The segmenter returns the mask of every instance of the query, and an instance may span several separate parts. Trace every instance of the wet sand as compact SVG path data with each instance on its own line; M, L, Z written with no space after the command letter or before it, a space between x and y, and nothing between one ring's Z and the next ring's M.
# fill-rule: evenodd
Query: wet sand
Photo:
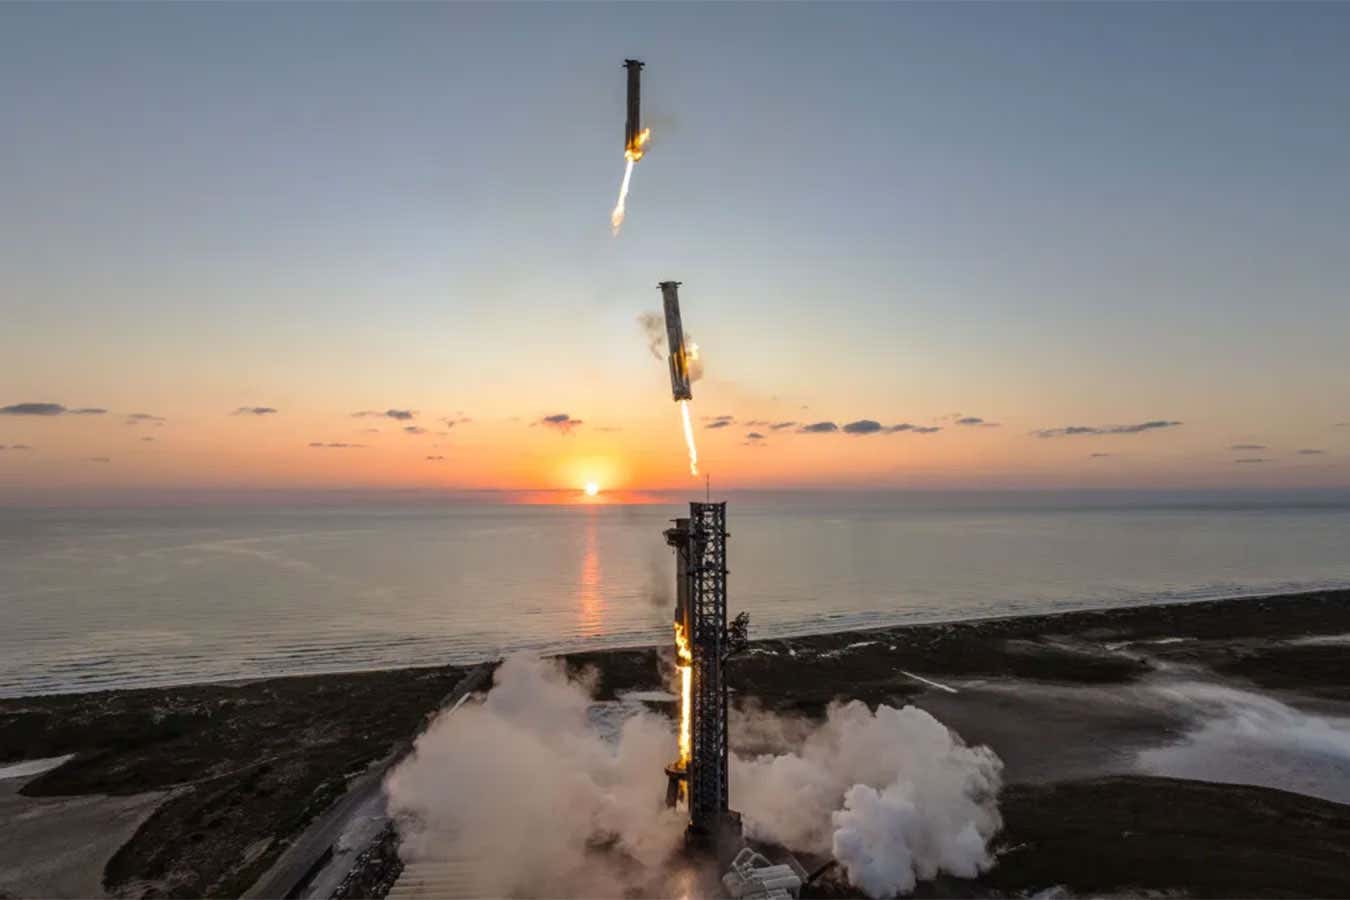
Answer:
M891 628L758 642L730 665L737 703L813 720L834 698L922 706L972 742L992 745L1007 766L998 866L976 882L939 881L920 890L930 896L1001 895L1059 887L1074 893L1156 890L1207 896L1350 896L1350 864L1325 862L1350 859L1350 806L1320 798L1341 775L1349 785L1350 744L1341 757L1340 722L1350 720L1350 591L1320 593ZM464 670L446 667L0 701L0 763L76 752L69 764L25 781L14 800L155 794L154 809L107 861L101 884L113 895L236 896L252 885L302 829L343 795L349 780L414 736ZM667 648L570 654L569 666L592 670L599 699L665 688L671 667ZM1246 769L1217 770L1211 759L1242 759L1226 743L1243 737L1224 730L1225 715L1269 725ZM28 850L0 839L0 893L64 895L64 886L41 890L5 874L26 863ZM1165 777L1196 772L1237 780L1260 777L1268 787L1245 787ZM827 879L811 887L820 895L847 895L847 887ZM772 748L740 742L733 716L732 740L743 753ZM1321 742L1320 757L1303 752L1302 735Z

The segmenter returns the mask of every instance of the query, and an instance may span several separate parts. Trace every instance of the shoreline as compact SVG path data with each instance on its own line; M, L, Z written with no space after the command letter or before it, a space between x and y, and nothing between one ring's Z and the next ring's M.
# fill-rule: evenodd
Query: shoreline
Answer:
M851 622L839 628L821 628L786 626L783 632L756 637L753 618L751 624L751 646L767 642L799 640L920 628L974 625L978 626L1008 622L1046 622L1096 614L1116 614L1134 610L1152 610L1260 601L1295 601L1313 596L1344 594L1350 603L1350 580L1317 587L1274 593L1262 591L1190 598L1166 598L1106 605L1076 606L1051 612L1021 612L967 617L878 621L873 624ZM602 641L594 646L570 648L520 648L495 657L456 659L450 662L424 665L309 670L275 674L255 674L200 681L177 681L137 686L119 686L10 695L0 694L0 702L118 694L137 691L169 690L213 685L240 686L285 679L339 677L383 673L434 671L450 666L466 668L499 662L504 656L519 652L534 653L549 658L566 658L571 656L660 650L665 644L660 642L607 644Z
M1173 826L1172 805L1179 796L1210 825L1215 846L1243 847L1259 839L1241 824L1242 811L1278 800L1282 817L1305 822L1308 845L1350 853L1350 837L1315 839L1314 827L1350 836L1350 795L1329 797L1346 783L1302 783L1276 765L1226 773L1217 766L1228 758L1193 743L1203 722L1246 716L1257 702L1340 729L1350 721L1350 589L1164 603L873 627L758 640L727 664L733 692L732 750L742 755L779 751L738 725L757 709L810 721L839 699L924 709L971 744L993 747L1005 765L1007 855L986 877L959 885L955 894L985 896L1059 884L1091 893L1113 889L1090 868L1059 861L1092 853L1095 846L1054 830L1054 821L1091 821L1094 808L1115 810L1093 839L1106 842L1109 830L1163 834ZM471 667L442 665L0 699L0 764L76 754L61 765L31 777L0 780L0 895L70 896L23 846L73 854L65 876L117 895L237 896L251 888L389 758L425 728ZM669 649L650 645L558 654L570 671L589 674L597 704L669 686ZM1238 893L1221 871L1205 882L1167 862L1168 843L1140 843L1115 888L1194 888L1201 893ZM1350 894L1350 872L1313 875L1270 858L1263 883L1249 882L1244 893ZM126 823L115 847L93 841L114 820ZM1308 753L1276 723L1280 754ZM673 703L647 702L639 694L632 700L669 715ZM1268 841L1280 837L1280 820L1258 828Z

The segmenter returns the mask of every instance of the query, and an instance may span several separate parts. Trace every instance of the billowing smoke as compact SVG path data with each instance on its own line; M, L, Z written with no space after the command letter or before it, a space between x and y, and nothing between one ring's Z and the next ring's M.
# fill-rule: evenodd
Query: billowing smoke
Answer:
M417 742L412 755L386 780L390 809L399 821L404 861L453 864L478 896L580 896L669 895L680 892L678 866L670 866L680 845L687 813L665 808L663 768L673 758L677 743L672 721L633 706L631 715L601 719L586 683L568 678L560 664L521 654L503 661L485 700L440 716ZM848 880L873 897L890 897L942 872L971 878L991 864L987 843L1001 824L995 802L1003 766L988 747L971 748L925 711L850 703L831 705L824 724L770 714L748 705L731 722L741 752L792 745L792 751L731 758L731 802L743 813L748 835L819 855L834 854Z
M1140 752L1135 765L1150 774L1218 782L1259 785L1315 796L1341 803L1350 803L1350 718L1302 711L1269 696L1220 685L1183 681L1155 688L1171 709L1189 712L1197 718L1189 732L1178 742Z
M637 319L640 328L647 343L649 351L654 358L665 363L667 356L667 338L663 313L648 311L640 314ZM687 363L691 383L700 380L704 373L701 355L692 334L685 332L686 346L689 351Z
M437 719L416 743L413 754L391 774L386 784L390 810L399 820L404 861L455 861L470 867L476 896L619 896L654 877L679 844L684 823L679 812L665 808L661 770L674 754L675 734L668 719L641 711L622 722L616 740L607 741L587 718L591 702L585 685L568 679L560 664L520 654L507 658L496 672L493 687L482 704L468 704Z
M648 344L648 349L656 360L663 361L665 357L662 349L666 342L666 335L663 316L660 312L642 312L638 317L638 323Z
M969 747L927 712L910 706L899 709L883 705L874 712L856 701L828 707L826 723L808 735L796 752L733 759L731 776L732 804L742 812L749 834L799 851L833 855L851 882L872 897L890 897L913 890L916 880L928 880L943 872L971 878L992 864L987 844L1002 824L996 803L1001 781L1002 761L987 747Z

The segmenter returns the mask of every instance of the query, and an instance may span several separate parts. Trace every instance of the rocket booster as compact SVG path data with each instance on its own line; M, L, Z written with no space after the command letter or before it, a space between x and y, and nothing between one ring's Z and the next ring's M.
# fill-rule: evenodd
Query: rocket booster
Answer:
M663 296L664 316L669 348L669 364L673 397L675 401L692 400L692 395L688 356L685 343L679 307L678 287L682 283L673 281L666 281L658 284Z
M690 582L691 553L698 553L701 549L691 541L691 520L687 518L677 518L673 528L667 529L664 533L667 544L676 550L676 602L673 614L673 622L684 640L686 652L694 637L694 624L692 612Z
M631 160L640 158L643 152L640 137L642 131L640 111L640 87L641 71L645 64L636 59L626 59L623 64L627 72L627 112L625 130L625 151Z

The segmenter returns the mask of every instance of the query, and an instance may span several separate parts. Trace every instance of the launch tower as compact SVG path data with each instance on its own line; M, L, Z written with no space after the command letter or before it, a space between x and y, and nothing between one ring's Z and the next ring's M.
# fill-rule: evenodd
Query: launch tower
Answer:
M739 815L728 809L728 743L727 720L728 695L723 666L730 656L745 646L749 615L743 614L727 627L726 502L691 502L689 518L675 519L675 526L665 531L666 542L675 549L677 561L677 603L674 621L687 637L691 651L690 755L683 773L677 768L670 770L671 794L679 794L678 782L682 780L689 811L688 836L693 843L720 848L731 831L739 842Z

